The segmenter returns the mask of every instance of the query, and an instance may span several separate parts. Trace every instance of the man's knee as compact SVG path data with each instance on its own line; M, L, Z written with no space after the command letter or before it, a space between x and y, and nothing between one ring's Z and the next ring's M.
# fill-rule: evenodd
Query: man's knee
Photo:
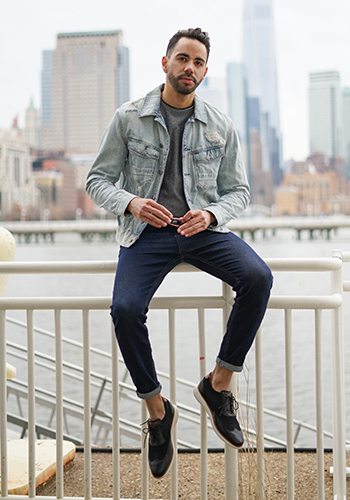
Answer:
M112 303L110 312L114 323L116 326L116 322L128 322L132 321L137 318L141 316L143 312L143 307L137 302L139 301L120 299L116 298Z
M255 286L259 288L262 291L264 291L269 294L272 287L273 281L273 276L270 269L269 268L264 262L263 265L261 265L257 268L253 274L254 278Z
M262 295L269 294L272 286L273 281L273 277L271 271L264 261L260 261L260 262L252 264L246 267L242 283L242 294L244 290L251 292L255 294Z

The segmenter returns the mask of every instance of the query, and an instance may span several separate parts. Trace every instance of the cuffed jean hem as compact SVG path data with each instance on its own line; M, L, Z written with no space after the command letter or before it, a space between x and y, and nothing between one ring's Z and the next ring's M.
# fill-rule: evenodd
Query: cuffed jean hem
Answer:
M239 366L233 365L222 360L218 357L216 359L216 364L231 371L236 372L240 372L243 370L243 366Z
M141 399L147 400L148 399L157 395L161 393L162 387L160 383L159 386L155 389L152 391L148 393L138 393L140 392L136 391L137 396Z

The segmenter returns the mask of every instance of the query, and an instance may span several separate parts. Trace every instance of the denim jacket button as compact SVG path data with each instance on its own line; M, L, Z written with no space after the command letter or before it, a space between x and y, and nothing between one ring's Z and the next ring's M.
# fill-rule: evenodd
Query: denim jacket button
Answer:
M162 170L159 170L158 173L160 175L162 175Z

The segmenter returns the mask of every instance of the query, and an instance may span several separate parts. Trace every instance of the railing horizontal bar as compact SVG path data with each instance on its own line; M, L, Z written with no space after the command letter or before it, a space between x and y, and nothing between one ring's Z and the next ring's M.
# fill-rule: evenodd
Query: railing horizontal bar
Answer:
M117 261L53 261L49 262L42 261L38 262L0 262L0 273L13 274L71 274L78 273L76 274L85 273L115 273L117 266Z
M0 298L0 309L11 310L29 309L38 310L60 309L65 310L82 310L86 309L95 310L99 310L108 309L111 303L111 297L31 297L14 297L8 298L4 298Z
M58 309L69 310L80 309L101 310L109 308L111 301L111 297L47 297L25 298L12 297L10 298L0 298L0 310L13 310L28 309L39 310ZM283 309L287 308L298 309L332 309L342 306L342 295L336 293L329 296L274 296L270 299L268 307L271 309ZM195 309L204 308L208 309L223 308L225 304L225 300L220 296L213 296L209 297L157 297L153 298L149 308L154 309Z
M117 266L117 261L52 261L50 262L44 261L38 262L0 262L0 273L13 274L52 274L109 273L115 273ZM319 271L333 271L339 269L342 265L342 260L337 258L321 258L317 259L311 258L271 258L265 260L266 264L274 271L306 271L310 272ZM183 263L175 268L172 272L188 272L201 271L189 264Z
M49 261L51 262L42 261L38 262L0 262L0 273L11 274L68 274L115 273L117 266L117 261ZM201 272L201 270L187 263L181 263L171 272Z
M26 298L13 297L9 298L0 298L0 310L18 310L22 309L45 310L52 309L73 310L77 309L86 310L98 310L109 309L111 302L111 297L44 297ZM215 296L207 297L155 297L149 306L153 309L193 309L204 308L208 309L219 308L223 308L225 304L225 300L219 296Z
M264 259L267 265L274 271L300 271L307 272L332 271L340 269L342 265L341 259L337 258L320 258L316 259L312 258L272 258L268 259Z
M224 298L220 296L216 296L196 297L154 297L150 304L150 309L203 309L201 308L210 309L221 309L225 306L226 302Z
M350 262L350 252L341 252L343 262Z
M332 309L340 307L342 304L342 295L337 293L327 296L275 296L270 299L268 306L269 309Z

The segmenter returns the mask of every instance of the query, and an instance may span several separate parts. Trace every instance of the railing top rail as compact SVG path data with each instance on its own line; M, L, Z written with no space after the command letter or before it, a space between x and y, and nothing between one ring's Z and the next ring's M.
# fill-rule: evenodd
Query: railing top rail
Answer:
M84 297L0 297L0 310L80 310L98 310L109 309L111 302L111 297L103 297L88 296ZM156 309L222 309L226 303L225 299L218 295L216 296L207 296L199 297L195 296L185 297L180 296L172 297L154 297L149 308Z
M12 297L0 298L0 310L102 310L110 308L111 297L97 297L88 296L84 297ZM274 309L332 309L340 307L342 303L342 295L338 293L330 295L298 296L274 296L270 298L268 307ZM154 297L151 302L150 309L222 309L226 303L225 299L217 294L217 296L193 297L184 297L180 296L172 297Z
M62 273L67 274L102 273L115 273L117 266L117 261L40 261L38 262L0 262L0 273L11 274L58 274ZM339 269L342 264L341 259L332 257L330 258L269 258L265 259L266 264L274 271L307 271L311 272L318 271L333 271ZM202 272L189 264L182 263L175 268L172 272Z
M344 263L345 262L350 262L350 252L341 252L342 258Z
M342 260L338 258L330 257L332 258L269 258L265 259L266 264L274 271L304 271L308 272L331 271L335 271L341 268L342 264Z

